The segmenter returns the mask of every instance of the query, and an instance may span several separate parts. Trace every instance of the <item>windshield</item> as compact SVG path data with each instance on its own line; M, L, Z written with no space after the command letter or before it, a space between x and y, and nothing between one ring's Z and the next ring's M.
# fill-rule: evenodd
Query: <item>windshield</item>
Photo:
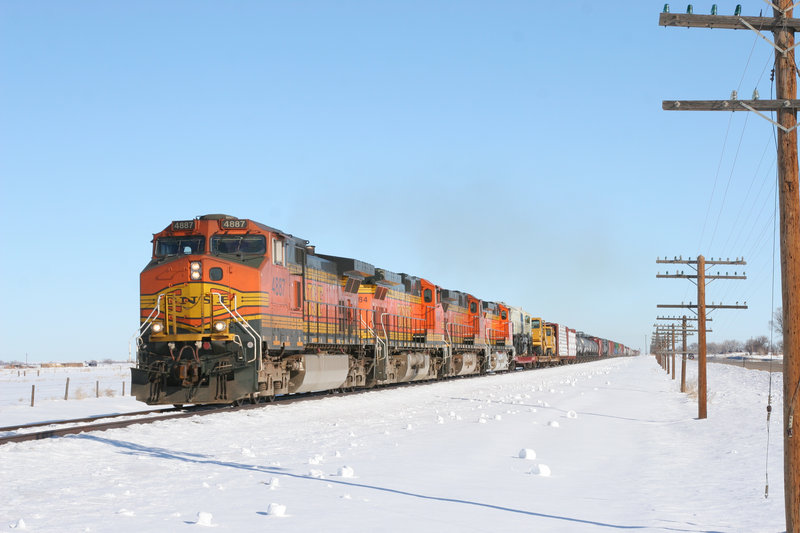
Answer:
M532 328L538 328L540 327L540 323L539 320L533 320L531 323Z
M211 237L211 252L217 254L255 254L264 255L266 252L266 238L262 235L219 235Z
M155 252L156 257L160 257L180 255L186 255L203 253L205 241L204 236L200 235L189 235L191 236L171 237L164 237L157 239L156 243Z

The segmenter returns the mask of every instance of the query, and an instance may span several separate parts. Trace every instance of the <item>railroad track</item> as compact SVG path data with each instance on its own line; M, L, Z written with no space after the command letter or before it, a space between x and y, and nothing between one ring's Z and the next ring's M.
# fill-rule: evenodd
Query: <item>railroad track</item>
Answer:
M267 407L274 404L286 404L306 401L329 397L333 394L340 397L350 395L361 394L378 390L374 388L367 388L350 391L324 391L299 395L279 396L265 403L214 406L204 405L185 407L166 408L69 420L45 422L14 426L0 427L0 445L10 443L44 439L88 432L122 428L138 424L146 424L154 422L215 414ZM382 390L403 387L423 386L440 382L437 380L402 383L380 386ZM98 423L94 423L100 420L128 417L127 419ZM481 378L481 374L460 377L463 379ZM26 432L39 427L50 427L41 431ZM5 432L15 432L11 435L1 435Z
M215 406L204 405L175 408L168 408L84 418L45 422L14 426L0 427L0 445L10 443L44 439L88 432L129 427L133 425L153 423L159 421L170 420L260 408L266 407L274 403L286 404L317 399L330 396L330 390L317 393L311 393L295 396L282 396L275 398L272 402L263 403ZM336 392L337 396L368 392L374 389L360 389L350 392ZM100 420L127 418L127 419L96 423ZM45 430L28 432L27 430L34 429L47 426ZM1 435L5 432L12 432L12 435Z
M102 415L83 418L64 420L57 420L35 423L0 427L0 433L30 429L38 427L76 423L89 423L104 419L125 417L130 416L141 416L156 413L167 413L179 410L179 408L165 408L161 409L155 409L143 411L138 411L125 413Z
M161 421L215 413L232 409L228 406L210 409L206 406L200 406L196 408L171 408L127 413L86 418L47 422L0 428L0 432L12 432L13 434L0 436L0 445L15 442L21 442L69 435L92 431L101 431L109 429L122 428L137 424L146 424ZM28 432L27 430L41 427L49 427L45 430ZM126 418L122 420L116 420L97 423L97 420L114 419L117 418Z

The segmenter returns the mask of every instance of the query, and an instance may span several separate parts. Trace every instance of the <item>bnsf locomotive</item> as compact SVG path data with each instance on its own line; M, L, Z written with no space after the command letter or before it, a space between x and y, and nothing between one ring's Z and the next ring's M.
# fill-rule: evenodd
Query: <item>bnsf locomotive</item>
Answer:
M137 336L137 365L132 370L132 391L138 400L153 404L218 403L269 400L276 395L353 388L504 371L517 366L570 361L570 347L559 356L558 326L537 321L545 333L533 339L530 315L520 309L479 299L467 293L442 288L423 278L392 272L355 259L318 254L307 241L256 222L224 215L205 215L192 220L175 221L153 238L153 257L140 276L140 326ZM609 355L607 342L605 355L599 339L594 338L594 352L586 357Z

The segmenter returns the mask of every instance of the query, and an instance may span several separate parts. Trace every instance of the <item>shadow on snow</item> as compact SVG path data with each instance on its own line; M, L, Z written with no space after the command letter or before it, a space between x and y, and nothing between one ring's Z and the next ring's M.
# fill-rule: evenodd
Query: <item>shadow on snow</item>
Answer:
M426 495L391 488L326 478L318 478L307 475L293 474L283 468L268 466L252 465L226 461L214 460L210 456L201 454L175 451L163 448L145 446L130 442L100 437L88 433L65 437L88 440L122 449L124 454L133 455L148 456L161 459L182 461L197 464L213 465L260 473L281 475L293 478L372 490L431 501L443 502L484 508L559 521L625 530L647 529L652 530L655 526L613 524L590 520L549 514L460 499ZM703 531L695 529L685 529L662 527L664 531ZM705 533L720 533L706 530Z

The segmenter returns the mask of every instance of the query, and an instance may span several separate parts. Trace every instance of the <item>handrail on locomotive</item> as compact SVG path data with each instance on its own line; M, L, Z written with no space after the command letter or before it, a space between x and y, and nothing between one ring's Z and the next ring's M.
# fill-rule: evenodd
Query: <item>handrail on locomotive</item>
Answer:
M253 340L254 348L254 354L252 359L245 361L249 364L256 360L259 362L259 371L262 370L263 363L261 355L262 351L262 338L246 320L238 313L237 304L237 297L235 294L232 300L233 302L233 310L229 309L224 303L222 294L218 292L211 292L212 295L217 295L219 300L220 304L231 317L242 327L244 331L250 335Z

